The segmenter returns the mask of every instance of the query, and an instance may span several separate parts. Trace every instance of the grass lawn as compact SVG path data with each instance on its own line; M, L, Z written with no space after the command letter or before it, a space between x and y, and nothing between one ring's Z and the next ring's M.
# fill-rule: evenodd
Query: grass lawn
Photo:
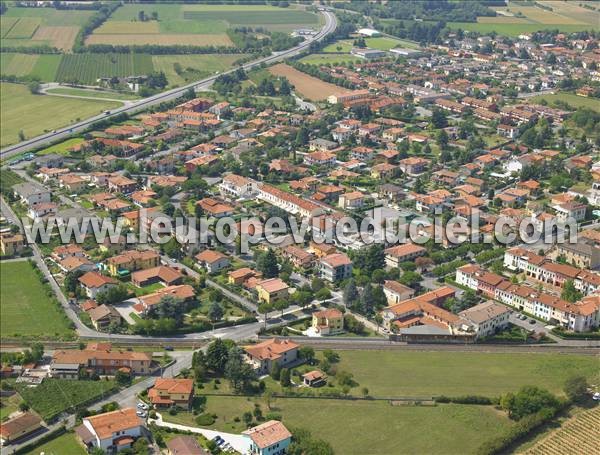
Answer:
M0 400L0 421L3 421L8 418L9 415L18 410L18 406L22 400L18 393L16 393L11 396L7 397L2 397Z
M39 155L54 154L58 154L67 156L70 154L69 149L74 146L84 142L84 138L72 138L44 149L37 153Z
M565 380L571 375L582 374L590 378L591 383L597 384L600 379L600 372L597 359L592 356L576 355L450 352L366 351L339 351L341 359L337 371L347 371L353 374L360 387L368 387L370 394L377 397L396 396L418 396L445 395L454 396L470 394L494 397L506 392L513 391L524 385L536 385L560 394Z
M326 53L322 54L312 54L302 58L300 62L308 64L318 65L327 64L340 64L348 62L357 62L361 60L361 59L349 54L343 54Z
M106 91L96 90L91 90L71 88L54 88L49 90L46 92L51 93L65 95L78 96L95 98L104 99L114 99L133 100L140 98L134 94L123 93Z
M337 454L387 454L396 453L419 454L456 454L473 453L481 443L505 430L510 424L508 419L490 407L453 405L427 406L392 406L386 401L356 401L277 398L271 402L272 411L282 415L284 424L290 428L300 427L308 429L316 437L328 441ZM244 430L244 422L234 422L235 417L241 418L244 412L253 410L255 401L244 397L208 396L206 412L215 413L218 417L212 428L222 431L237 432ZM172 417L164 412L163 417L169 421L195 426L192 413L181 413ZM258 400L264 414L269 412L263 400Z
M387 51L393 48L401 46L405 46L407 42L387 37L375 37L371 38L366 38L365 40L367 47L371 48L376 49Z
M22 129L26 138L31 138L50 130L66 126L77 121L100 113L105 110L117 107L122 103L103 101L62 98L31 94L25 85L6 83L1 83L0 88L2 127L0 135L0 147L20 142L18 135ZM48 115L49 111L53 115Z
M182 85L208 76L218 71L222 72L231 68L236 61L246 56L246 54L226 54L222 55L216 54L206 54L204 55L158 55L152 56L152 62L156 71L163 71L168 79L170 85ZM179 74L175 70L176 62L181 66L181 70Z
M70 432L67 432L56 438L34 448L27 452L24 452L25 455L38 455L43 452L46 455L60 455L64 454L75 455L85 455L87 452L78 441L74 433Z
M16 387L26 403L42 417L46 421L51 420L63 412L69 410L74 411L77 407L89 402L92 400L101 398L115 388L115 381L97 380L99 381L85 380L79 381L56 379L45 379L43 383L34 388L29 387L26 385L17 384Z
M52 337L69 335L73 333L69 326L69 321L60 307L51 300L42 284L28 261L0 264L0 273L2 285L0 287L0 299L2 303L0 307L0 330L2 337L25 336Z
M454 29L461 29L467 31L471 31L486 34L494 31L498 34L515 37L525 33L532 33L538 31L559 29L560 32L569 33L583 31L593 29L593 27L587 24L555 24L521 23L507 23L501 22L497 23L465 22L448 22L447 26Z
M591 98L579 96L572 93L565 93L561 93L542 95L537 96L530 99L533 103L538 103L543 100L546 100L551 106L556 101L561 101L566 103L576 109L580 107L586 107L600 112L600 100L596 98Z

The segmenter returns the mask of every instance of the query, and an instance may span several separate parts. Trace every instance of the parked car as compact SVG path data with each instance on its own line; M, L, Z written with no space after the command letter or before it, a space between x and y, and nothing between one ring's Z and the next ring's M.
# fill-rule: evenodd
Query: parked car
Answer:
M535 319L531 319L530 318L529 323L533 325L534 323L535 325L536 321Z
M600 392L595 392L592 397L594 401L600 401Z
M148 410L149 408L148 404L142 403L141 402L137 404L137 407L143 410Z
M145 418L147 417L147 413L144 411L140 410L136 412L136 414L138 417Z

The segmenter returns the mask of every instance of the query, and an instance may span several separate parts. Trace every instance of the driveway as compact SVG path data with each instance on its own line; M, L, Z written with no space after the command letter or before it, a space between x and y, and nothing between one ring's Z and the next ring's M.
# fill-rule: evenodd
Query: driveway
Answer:
M201 428L182 425L163 421L161 414L157 413L157 419L149 419L149 422L154 422L157 426L176 429L183 431L189 431L193 433L201 434L208 439L211 440L217 436L219 436L235 450L241 454L246 454L250 453L250 440L242 435L227 433Z

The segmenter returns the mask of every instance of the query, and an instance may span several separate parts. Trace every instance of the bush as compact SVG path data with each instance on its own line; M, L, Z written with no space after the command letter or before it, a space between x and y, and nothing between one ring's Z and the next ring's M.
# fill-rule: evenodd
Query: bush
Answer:
M442 395L433 399L439 403L453 403L460 404L483 405L490 405L499 403L497 398L491 398L483 396L474 395L470 395L455 397L450 397Z
M210 426L214 424L215 420L215 418L210 414L202 414L195 418L196 423L200 426Z

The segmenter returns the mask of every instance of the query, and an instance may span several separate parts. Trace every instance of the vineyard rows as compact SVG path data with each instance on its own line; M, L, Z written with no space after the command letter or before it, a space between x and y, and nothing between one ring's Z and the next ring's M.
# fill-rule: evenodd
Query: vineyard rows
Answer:
M104 77L118 77L146 75L154 71L151 55L145 54L94 54L90 53L88 54L65 54L62 58L58 69L56 78L58 82L77 82L85 84L95 84L98 79Z

